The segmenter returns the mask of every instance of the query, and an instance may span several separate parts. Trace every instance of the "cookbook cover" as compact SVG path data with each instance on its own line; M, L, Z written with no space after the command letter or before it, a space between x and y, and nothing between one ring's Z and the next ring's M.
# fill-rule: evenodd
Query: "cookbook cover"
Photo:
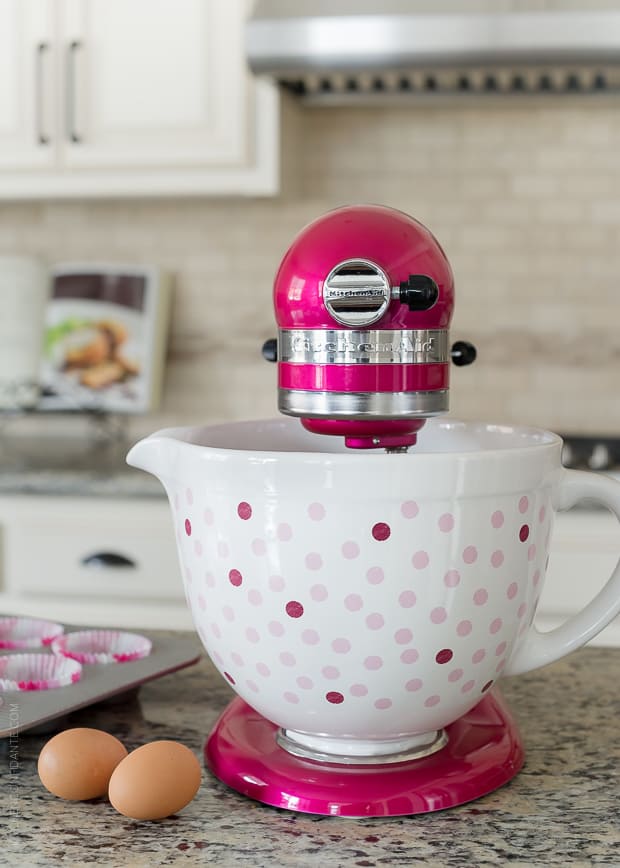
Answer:
M41 376L42 396L37 409L46 410L104 411L127 413L143 413L154 409L159 401L163 376L170 305L170 279L158 269L139 266L66 264L52 268L52 286L46 313L44 348Z

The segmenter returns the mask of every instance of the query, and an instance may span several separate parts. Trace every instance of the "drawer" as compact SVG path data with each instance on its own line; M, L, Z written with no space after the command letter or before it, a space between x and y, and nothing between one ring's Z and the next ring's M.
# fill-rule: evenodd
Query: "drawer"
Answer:
M13 596L61 596L155 599L184 599L172 522L167 501L137 499L115 500L87 498L40 498L16 498L11 505L11 515L4 528L5 590Z

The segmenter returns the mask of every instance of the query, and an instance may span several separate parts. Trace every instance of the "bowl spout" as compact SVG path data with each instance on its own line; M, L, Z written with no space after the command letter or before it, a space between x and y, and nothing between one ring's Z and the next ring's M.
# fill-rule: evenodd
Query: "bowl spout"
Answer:
M126 460L129 465L152 474L163 482L170 462L170 455L174 442L169 438L153 434L139 441L132 447L127 455Z

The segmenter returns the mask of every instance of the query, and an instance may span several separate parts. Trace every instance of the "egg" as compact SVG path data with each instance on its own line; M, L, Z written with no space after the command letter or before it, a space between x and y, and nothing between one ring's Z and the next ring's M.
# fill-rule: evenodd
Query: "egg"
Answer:
M178 742L163 740L146 744L133 751L117 766L110 780L108 793L111 804L120 813L132 819L143 820L161 819L179 811L193 799L199 789L201 778L201 766L193 752Z
M63 799L79 801L96 798L107 793L109 782L113 772L118 765L127 755L127 750L117 738L103 731L89 728L74 728L59 733L46 743L38 758L38 774L43 785L49 792Z

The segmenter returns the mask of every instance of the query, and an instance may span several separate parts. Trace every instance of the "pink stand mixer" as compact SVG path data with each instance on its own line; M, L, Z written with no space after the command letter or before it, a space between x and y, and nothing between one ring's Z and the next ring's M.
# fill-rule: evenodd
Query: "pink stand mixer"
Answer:
M448 410L448 365L472 363L476 350L465 341L449 346L448 331L454 301L452 272L440 245L424 226L401 212L376 205L337 208L304 228L287 251L276 276L274 296L279 339L265 343L262 354L278 363L279 410L288 418L159 431L133 446L128 462L157 475L165 486L173 512L186 595L198 633L215 666L238 694L218 720L205 746L205 763L218 778L243 794L270 805L326 815L391 816L439 810L478 798L511 780L524 763L519 731L495 684L500 675L523 673L562 657L597 634L620 610L620 566L584 610L550 633L539 633L533 623L547 564L554 512L592 497L620 516L620 486L609 478L561 468L561 439L551 432L523 426L502 426L437 418Z

